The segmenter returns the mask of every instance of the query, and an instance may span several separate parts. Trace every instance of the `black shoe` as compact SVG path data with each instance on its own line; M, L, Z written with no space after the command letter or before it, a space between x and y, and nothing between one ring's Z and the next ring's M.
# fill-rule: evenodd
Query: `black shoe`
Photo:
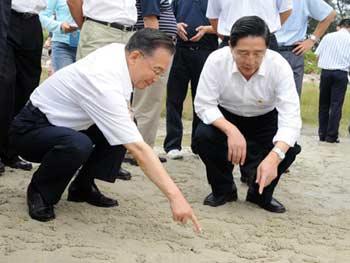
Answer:
M223 195L217 196L215 197L213 193L210 193L204 200L203 204L206 205L214 207L220 206L228 202L236 201L237 199L237 192L234 192Z
M319 137L319 141L321 142L325 142L326 138L325 140L325 137Z
M46 203L43 199L40 193L34 189L34 188L30 183L27 190L27 201L29 212L29 216L30 214L31 218L39 221L46 222L55 219L54 207L53 206Z
M119 169L121 170L119 170L117 175L116 178L122 180L131 180L131 173L128 171L122 168Z
M259 200L259 198L258 198L253 195L248 194L246 198L246 201L256 204L262 208L270 212L277 213L282 213L286 212L286 208L280 202L273 198L272 199L270 203L264 203Z
M326 138L325 141L329 143L340 143L340 141L337 137L337 139Z
M0 175L5 172L5 166L1 160L0 158Z
M3 162L5 165L15 169L20 169L28 171L32 170L32 164L29 162L22 160L17 156L10 159L3 159Z
M99 190L94 182L91 186L91 189L87 190L84 189L84 190L76 188L75 186L71 184L68 191L68 196L67 200L69 201L78 202L86 202L92 205L100 207L112 207L117 206L119 205L117 200L109 198L103 195Z

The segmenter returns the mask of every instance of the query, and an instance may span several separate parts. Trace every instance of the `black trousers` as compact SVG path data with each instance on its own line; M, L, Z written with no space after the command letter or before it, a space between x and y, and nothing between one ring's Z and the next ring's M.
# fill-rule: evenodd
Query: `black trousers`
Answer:
M204 49L193 47L177 47L170 73L167 85L166 110L166 135L164 143L164 150L167 152L173 149L177 149L181 150L181 145L183 133L182 116L183 108L183 104L187 94L189 82L190 83L192 98L192 108L194 109L193 104L200 75L206 59L213 50ZM192 134L193 139L195 129L199 123L199 119L193 109Z
M29 18L12 10L8 27L7 41L5 49L5 57L0 76L0 158L10 159L17 155L14 150L8 144L8 132L10 124L13 118L23 107L34 89L38 86L41 73L41 59L43 40L41 24L37 15Z
M1 0L0 3L0 76L2 75L3 69L2 67L4 58L6 53L6 47L7 43L6 42L7 38L8 26L11 8L11 0Z
M125 154L126 150L123 145L113 146L110 145L95 124L88 129L83 131L76 131L69 128L53 126L49 122L44 114L29 102L16 117L13 122L10 132L10 140L11 144L18 152L22 156L28 160L34 162L41 162L41 164L33 176L31 183L41 194L45 201L50 204L54 204L58 202L65 189L76 172L79 171L73 183L78 187L84 189L89 189L95 178L110 182L114 182Z
M318 131L320 139L323 140L335 141L338 137L339 124L341 119L342 113L342 109L346 92L348 81L347 72L339 70L327 70L323 69L321 73L320 86L319 109L319 131Z
M262 196L258 194L259 185L255 183L258 166L261 162L268 154L274 146L272 142L273 138L277 131L277 121L278 115L276 110L260 116L254 117L244 117L235 115L221 108L221 111L227 120L236 126L244 136L247 142L247 154L246 161L243 167L246 172L249 171L249 186L248 193L259 197L262 203L270 203L275 188L281 176L285 171L294 161L297 155L300 151L300 146L291 147L287 152L285 158L280 164L278 168L278 176L269 186L265 187ZM198 126L195 135L195 145L199 155L206 167L207 178L210 185L215 196L221 195L237 190L233 178L232 173L234 166L227 159L227 137L222 131L211 125L207 125L202 122Z
M278 51L278 44L277 39L274 33L271 33L270 36L269 42L269 46L268 48L275 51ZM225 36L221 43L220 44L219 48L226 47L224 46L229 46L229 36Z

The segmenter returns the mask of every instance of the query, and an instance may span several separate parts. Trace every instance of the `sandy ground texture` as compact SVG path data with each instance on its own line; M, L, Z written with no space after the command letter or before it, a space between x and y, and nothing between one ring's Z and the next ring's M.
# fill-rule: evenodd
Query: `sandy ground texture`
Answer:
M25 194L27 185L31 177L31 172L8 170L0 179L0 263L74 262L84 263L131 262L143 263L150 262L194 262L305 262L309 263L324 262L350 263L350 138L342 138L341 144L328 144L318 142L313 130L304 130L301 142L303 150L291 170L281 181L275 195L288 209L287 213L279 215L269 213L245 202L245 198L247 187L239 182L238 173L234 173L239 191L239 200L221 207L213 208L202 205L203 198L211 191L206 181L204 166L198 158L188 153L182 161L168 160L166 167L172 177L181 188L194 208L203 228L203 234L195 235L190 225L184 226L172 222L169 206L167 201L142 173L138 167L124 166L134 173L130 182L118 181L114 184L98 183L103 192L119 200L120 206L116 208L96 208L84 203L76 203L66 202L66 192L56 207L56 220L46 223L41 223L30 219L27 213Z

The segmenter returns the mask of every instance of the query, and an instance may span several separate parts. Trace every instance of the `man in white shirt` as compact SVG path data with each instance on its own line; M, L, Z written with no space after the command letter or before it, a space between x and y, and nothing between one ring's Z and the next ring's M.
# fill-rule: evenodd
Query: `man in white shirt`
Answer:
M272 197L274 189L281 175L291 164L300 150L300 146L294 146L299 136L301 127L300 107L291 69L287 61L275 51L267 49L269 41L269 29L262 19L256 16L239 18L233 26L230 35L230 46L217 50L209 56L202 71L195 99L195 110L202 122L198 126L195 136L195 146L206 167L208 181L212 189L212 193L205 198L204 204L215 207L237 199L237 190L233 180L232 172L234 165L241 165L249 174L249 188L246 200L254 203L271 212L284 213L286 208Z
M346 92L348 81L348 76L350 68L350 19L344 19L338 25L339 31L327 34L322 40L315 53L318 58L318 67L322 68L320 83L319 110L319 128L318 132L320 141L325 141L331 143L339 143L338 135L339 125L342 114L342 109Z
M227 46L232 25L240 18L244 16L250 16L255 15L260 17L267 23L271 33L270 48L276 50L277 48L277 42L274 34L288 18L292 10L292 0L238 0L234 1L230 0L209 0L208 2L207 15L213 27L222 39L221 47L223 46Z
M155 82L168 68L174 51L174 44L165 34L156 30L146 29L136 33L125 46L121 44L111 44L92 53L85 58L57 72L36 89L29 102L13 122L11 132L11 141L16 149L29 160L41 162L28 187L27 198L30 216L40 222L55 219L54 206L60 199L63 192L76 172L79 171L68 190L68 201L79 202L87 202L92 205L104 207L118 206L118 201L102 195L93 180L97 178L110 182L114 182L121 163L124 157L126 149L134 156L145 173L169 199L174 220L184 223L189 219L193 221L198 231L199 225L190 206L169 176L152 150L143 140L129 112L128 105L133 87L143 89Z
M46 0L12 0L11 9L8 20L6 36L4 33L1 37L5 37L0 41L6 41L5 46L1 46L2 50L0 52L4 54L3 61L0 68L0 143L0 174L1 172L2 163L9 167L27 170L31 170L33 166L29 163L21 160L13 149L8 144L8 129L13 118L25 104L32 92L39 83L41 72L41 58L43 42L42 29L39 19L38 13L46 7ZM7 10L0 10L1 13Z

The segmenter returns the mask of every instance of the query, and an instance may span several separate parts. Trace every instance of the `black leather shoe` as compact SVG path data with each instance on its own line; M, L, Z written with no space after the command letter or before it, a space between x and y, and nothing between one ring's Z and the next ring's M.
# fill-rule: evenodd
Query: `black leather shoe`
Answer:
M282 204L278 201L276 199L272 198L271 202L266 204L267 203L262 203L257 197L248 194L246 198L246 201L256 204L262 208L270 212L277 213L282 213L286 212L286 209L283 204Z
M213 193L210 193L204 200L203 204L206 205L214 207L220 206L228 202L236 201L237 199L237 192L234 192L223 195L217 196L215 197Z
M0 158L0 175L5 172L5 166L1 160Z
M20 169L28 171L32 170L32 164L29 162L25 162L27 161L21 160L17 155L16 157L9 159L3 159L3 162L5 165L15 169Z
M121 170L119 170L117 175L116 178L122 180L131 180L131 173L128 171L122 168L119 169Z
M45 202L42 197L40 193L34 189L34 188L30 183L27 190L27 201L29 212L29 216L30 214L31 218L39 221L46 222L54 219L55 215L53 205L50 205Z
M337 137L337 139L326 138L325 141L329 143L340 143L340 141Z
M84 190L76 188L75 186L71 184L68 191L68 196L67 200L69 201L78 202L86 202L92 205L100 207L112 207L117 206L119 205L117 200L109 198L103 195L99 190L96 185L96 184L93 183L90 190Z
M163 157L160 157L159 155L159 159L161 163L163 163L167 162L167 159Z

